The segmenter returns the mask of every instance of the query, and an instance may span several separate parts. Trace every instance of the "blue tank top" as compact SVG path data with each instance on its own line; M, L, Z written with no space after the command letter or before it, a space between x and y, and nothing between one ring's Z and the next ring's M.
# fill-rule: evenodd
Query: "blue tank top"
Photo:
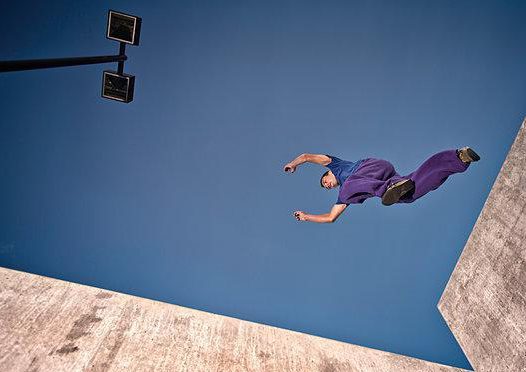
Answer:
M343 160L331 155L326 155L331 159L331 163L325 166L330 169L335 176L338 182L339 186L342 186L345 181L349 176L353 174L358 167L365 159L357 160L359 161L354 162Z

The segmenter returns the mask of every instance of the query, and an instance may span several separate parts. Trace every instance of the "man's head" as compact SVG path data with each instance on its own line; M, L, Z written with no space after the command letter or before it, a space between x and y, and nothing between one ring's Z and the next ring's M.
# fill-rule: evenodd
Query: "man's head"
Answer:
M324 173L320 179L320 183L321 187L328 189L330 189L334 188L338 186L338 182L334 174L329 170L328 171Z

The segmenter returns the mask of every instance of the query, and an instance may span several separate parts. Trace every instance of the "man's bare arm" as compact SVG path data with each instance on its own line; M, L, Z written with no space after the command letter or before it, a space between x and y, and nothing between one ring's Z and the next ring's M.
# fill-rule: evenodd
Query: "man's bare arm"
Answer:
M312 214L308 214L301 211L294 212L294 215L297 220L303 221L307 221L321 223L333 223L343 212L347 206L346 204L335 204L329 213L317 215Z
M329 164L332 161L331 158L326 155L320 154L310 154L306 153L300 155L290 162L284 166L284 171L292 173L295 171L296 167L306 162L314 163L325 166Z

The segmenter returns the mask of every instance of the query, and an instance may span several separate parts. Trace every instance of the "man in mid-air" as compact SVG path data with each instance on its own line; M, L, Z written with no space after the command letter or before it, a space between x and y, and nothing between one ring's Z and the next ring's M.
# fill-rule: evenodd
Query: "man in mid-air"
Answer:
M294 215L297 220L324 223L332 223L339 217L349 204L359 204L371 197L381 197L384 205L391 205L397 203L411 203L429 192L438 188L452 174L464 172L472 162L478 161L480 157L474 150L468 147L457 149L446 150L435 154L429 158L415 171L405 176L400 176L391 163L383 159L367 158L352 162L340 159L334 156L318 154L302 154L284 166L284 172L293 173L299 165L308 162L326 166L329 170L324 173L320 180L321 187L328 189L340 187L337 201L329 213L317 215L313 214L308 214L302 211L295 211Z

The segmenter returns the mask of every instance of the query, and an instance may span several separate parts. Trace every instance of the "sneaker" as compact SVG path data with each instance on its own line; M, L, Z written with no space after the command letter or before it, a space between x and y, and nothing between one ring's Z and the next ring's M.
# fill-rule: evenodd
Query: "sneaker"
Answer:
M457 155L462 162L467 163L475 162L479 160L480 160L480 156L472 149L469 147L464 147L460 149L457 149Z
M386 191L382 197L382 204L388 206L398 202L401 197L413 190L415 186L413 181L410 179L405 179L394 184L388 187Z

